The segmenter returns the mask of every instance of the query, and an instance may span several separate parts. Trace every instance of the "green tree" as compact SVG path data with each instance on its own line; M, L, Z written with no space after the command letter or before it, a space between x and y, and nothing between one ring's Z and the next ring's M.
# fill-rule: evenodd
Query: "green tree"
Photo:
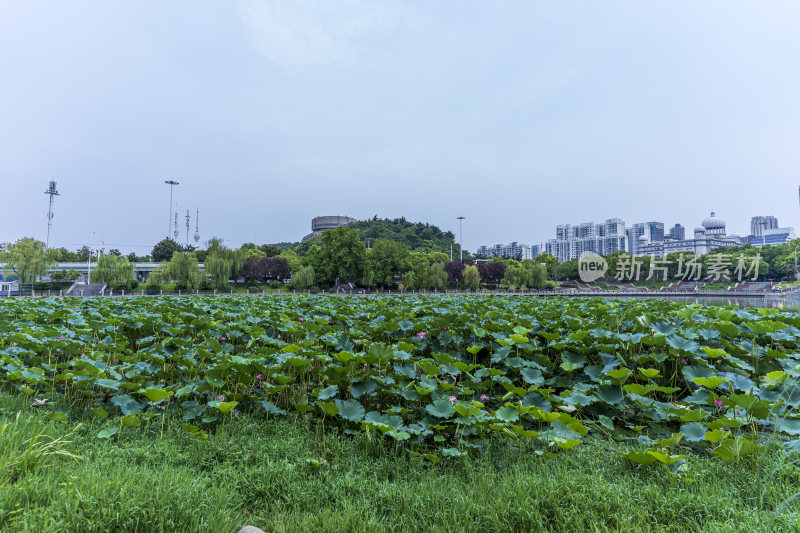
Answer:
M308 262L313 267L316 278L319 283L330 286L339 278L340 282L347 280L358 281L363 277L366 260L366 248L364 244L359 238L358 232L345 226L328 230L317 239L319 243L311 247L308 254Z
M524 267L519 263L513 260L508 262L506 268L504 276L501 282L502 285L512 290L515 290L523 286L525 279Z
M540 290L547 287L547 271L546 267L540 264L531 262L533 263L528 267L531 272L529 280L530 282L529 288L539 289ZM577 264L575 268L577 278Z
M409 253L408 248L405 244L385 239L376 239L369 250L369 261L370 267L374 274L374 278L375 282L385 288L387 285L391 285L395 276L400 274L408 268L408 259Z
M567 280L574 280L579 279L578 265L578 261L577 257L572 259L564 262L559 265L558 270L559 278Z
M51 274L52 281L57 282L73 282L80 277L80 273L73 269L65 271L56 271Z
M431 262L427 253L416 251L408 253L407 265L406 270L403 274L402 281L403 286L407 289L411 289L418 290L423 288L427 288L427 281L429 273L429 269Z
M258 247L268 257L276 257L280 255L282 251L280 247L274 244L264 244Z
M557 280L559 262L557 258L552 255L548 253L540 253L534 258L534 262L539 263L544 263L546 268L549 279Z
M197 258L193 252L175 252L169 262L162 265L155 270L151 276L156 283L175 281L175 289L198 288L202 282L204 277L202 272L199 268Z
M232 270L233 264L232 260L219 253L209 254L204 263L206 274L211 277L214 288L219 289L225 289L228 285Z
M479 272L478 267L474 265L466 265L463 270L462 275L465 284L473 290L477 289L480 283L481 278Z
M43 242L27 237L8 245L5 255L5 266L4 271L6 275L12 273L18 277L21 283L30 283L47 273L48 269L55 263L54 254L48 250Z
M315 272L313 266L306 266L301 268L295 273L292 276L289 283L290 287L297 290L306 290L312 287L315 281Z
M76 255L78 262L87 262L91 254L92 256L92 250L88 246L84 245L76 252Z
M290 272L294 273L298 271L303 268L303 261L294 250L287 250L281 253L277 256L286 260L289 266Z
M237 250L232 250L225 245L223 240L215 237L209 240L208 244L206 257L204 262L207 272L211 273L217 288L223 288L227 283L229 279L238 280L238 275L247 258L248 251L252 249L243 247ZM229 271L225 274L223 266L230 266Z
M183 251L183 247L179 243L166 237L155 245L151 253L152 261L155 262L161 262L170 261L174 253L181 252Z
M75 252L70 251L63 247L55 249L50 248L54 260L60 262L78 262L81 260L79 254Z
M534 260L527 259L520 262L511 260L507 265L502 284L513 290L518 289L522 290L534 288L541 289L547 287L547 271L545 266L534 261Z
M360 284L362 287L369 288L373 287L375 283L375 274L371 269L367 269L364 273L361 280L360 279Z
M440 262L434 262L429 267L425 284L426 288L439 290L446 286L448 279L447 274L444 269L444 263Z
M109 254L107 254L100 257L98 261L97 266L92 272L91 277L94 282L99 283L104 283L112 288L123 287L127 287L134 277L134 265L125 257Z

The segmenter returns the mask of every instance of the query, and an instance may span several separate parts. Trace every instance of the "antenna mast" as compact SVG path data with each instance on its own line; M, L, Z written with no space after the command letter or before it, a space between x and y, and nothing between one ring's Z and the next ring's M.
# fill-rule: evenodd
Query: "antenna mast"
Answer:
M187 209L185 217L186 235L186 246L188 249L189 243L190 220L190 213L188 209Z
M179 235L178 224L178 220L177 205L175 210L174 217L174 229L173 233L175 242L178 242Z
M196 216L196 230L194 236L195 243L198 244L200 239L199 228L199 209L197 209Z
M46 248L50 248L50 238L51 232L52 220L54 216L53 209L54 196L60 196L56 188L56 181L51 180L49 183L49 187L45 194L49 196L49 208L47 216L48 222L47 236L46 243Z

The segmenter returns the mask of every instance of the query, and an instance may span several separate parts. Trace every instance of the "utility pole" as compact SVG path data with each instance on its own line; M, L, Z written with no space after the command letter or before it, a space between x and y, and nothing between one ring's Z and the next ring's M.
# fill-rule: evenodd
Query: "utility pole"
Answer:
M170 210L168 224L168 231L166 235L167 239L169 239L170 233L170 227L172 224L172 220L173 192L173 188L175 185L179 185L179 182L172 180L168 180L163 183L170 185Z
M50 240L51 232L52 220L54 216L53 212L53 208L54 196L58 196L59 194L56 188L56 181L49 181L49 188L45 192L46 195L49 195L49 208L47 217L48 219L48 224L46 244L46 248L50 248Z
M465 218L464 216L460 216L456 218L459 220L459 226L460 256L460 261L464 262L463 261L463 239L462 222Z

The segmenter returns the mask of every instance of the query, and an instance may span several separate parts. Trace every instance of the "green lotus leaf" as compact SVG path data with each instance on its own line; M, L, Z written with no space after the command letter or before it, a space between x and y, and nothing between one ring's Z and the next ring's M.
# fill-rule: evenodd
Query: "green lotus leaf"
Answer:
M121 425L128 427L139 427L141 424L141 419L134 415L126 415L121 418Z
M320 390L317 393L317 398L320 400L327 400L334 397L338 392L338 386L332 385Z
M519 413L514 406L505 406L495 411L495 417L505 422L510 422L519 420Z
M685 457L685 455L667 455L655 450L650 450L646 453L655 458L660 462L667 465L670 465L676 462Z
M117 434L119 430L119 426L115 426L100 431L97 436L97 438L102 439L107 439Z
M426 405L426 410L429 414L438 418L450 418L455 412L453 405L446 399L437 399L433 403Z
M172 396L174 391L162 389L154 389L150 388L143 391L144 396L145 395L150 402L156 404Z
M288 413L283 409L282 409L270 401L264 400L261 404L267 413L278 415L285 415Z
M622 455L632 462L634 462L646 466L650 466L658 461L657 457L651 454L647 453L629 452Z
M360 422L364 417L365 413L365 409L358 401L350 399L350 400L337 400L334 401L339 410L339 416L347 420L354 422Z
M739 460L743 457L760 454L765 448L741 436L734 438L723 441L713 452L714 455L728 462L734 462Z
M100 378L95 381L96 385L113 390L119 390L122 381L114 380L115 379Z

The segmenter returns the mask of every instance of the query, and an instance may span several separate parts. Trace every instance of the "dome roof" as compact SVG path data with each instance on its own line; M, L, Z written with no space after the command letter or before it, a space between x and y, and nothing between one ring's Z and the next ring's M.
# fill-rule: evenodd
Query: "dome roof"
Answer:
M699 226L694 229L694 233L705 233L705 227L701 226Z
M702 223L703 227L708 230L713 229L725 229L725 222L723 219L716 217L714 212L711 212L710 217L706 218Z

